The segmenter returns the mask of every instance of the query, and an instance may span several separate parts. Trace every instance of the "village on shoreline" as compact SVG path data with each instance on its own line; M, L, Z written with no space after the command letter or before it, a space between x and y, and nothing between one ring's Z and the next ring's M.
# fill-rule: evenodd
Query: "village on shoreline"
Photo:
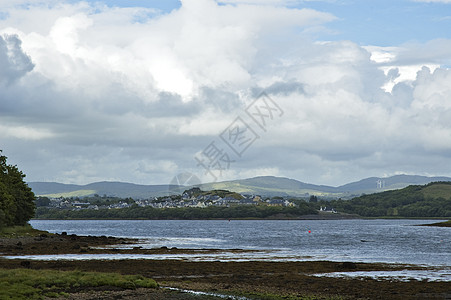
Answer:
M222 190L203 191L196 187L185 191L180 195L170 195L162 197L155 197L147 199L138 199L113 197L105 195L101 196L97 195L82 198L74 197L37 197L37 206L58 209L81 210L88 209L92 210L107 209L118 209L129 208L134 206L141 207L150 207L159 209L172 208L204 208L212 206L217 207L228 207L240 205L250 206L297 207L296 200L292 197L279 197L265 198L259 195L249 194L243 194ZM333 209L324 209L324 211Z

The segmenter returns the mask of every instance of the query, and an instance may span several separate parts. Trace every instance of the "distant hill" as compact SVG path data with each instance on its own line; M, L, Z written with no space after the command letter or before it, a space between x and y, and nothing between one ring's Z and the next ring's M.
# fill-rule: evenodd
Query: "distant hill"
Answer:
M451 182L447 182L435 182L424 185L411 185L402 189L387 191L379 193L369 194L354 198L348 201L342 201L334 200L327 203L338 211L347 213L356 214L367 217L383 217L387 216L394 217L438 217L451 218Z
M396 175L391 177L383 178L371 177L355 182L343 185L337 188L341 192L348 192L361 194L362 193L371 193L388 190L400 189L406 187L410 185L422 185L427 184L431 182L444 181L451 181L451 178L447 177L430 177L415 175Z
M95 194L111 196L123 198L131 197L137 199L141 199L164 196L168 195L169 187L168 185L142 185L120 182L98 182L85 185L64 184L52 182L29 182L28 184L37 196L58 197L80 197L91 196Z
M318 185L301 182L297 180L280 177L268 176L263 176L239 180L227 181L203 184L199 186L202 190L222 189L240 193L254 194L271 197L272 196L283 196L306 197L313 195L332 198L349 198L366 193L366 194L391 190L401 189L410 185L422 185L437 181L451 181L450 177L431 177L411 175L397 175L391 177L383 178L371 177L337 187L322 185ZM175 190L183 190L175 186L161 185L142 185L120 182L99 182L83 185L66 184L51 182L29 182L28 184L36 195L40 196L57 197L81 197L90 196L95 194L119 197L123 198L130 197L137 199L165 196Z
M270 176L263 176L246 179L203 184L199 187L203 190L223 189L235 192L261 195L268 196L288 196L307 197L310 195L317 195L322 196L337 197L342 195L342 192L335 187L321 185L317 185L305 183L292 179Z
M417 184L426 184L437 181L451 181L450 177L431 177L412 175L398 175L390 177L384 178L371 177L337 187L304 183L296 180L286 178L269 176L257 177L241 180L228 181L204 184L200 187L205 190L218 189L224 189L241 193L249 193L270 196L294 196L303 197L311 195L334 198L342 197L343 198L348 198L366 193L373 193L398 189Z

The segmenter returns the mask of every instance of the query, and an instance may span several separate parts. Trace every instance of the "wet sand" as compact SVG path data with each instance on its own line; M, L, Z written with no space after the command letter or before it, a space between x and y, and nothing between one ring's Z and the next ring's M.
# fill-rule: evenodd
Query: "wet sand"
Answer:
M410 269L421 269L421 267L384 264L319 261L285 262L252 261L242 262L227 261L197 262L182 260L90 260L72 261L68 260L48 261L40 261L16 259L12 260L0 258L0 268L20 268L116 272L124 274L138 274L155 279L162 286L174 287L200 291L214 291L219 293L244 294L251 294L255 293L297 297L306 296L313 296L317 299L326 299L337 296L347 299L451 299L451 282L433 282L412 280L405 282L393 280L377 280L366 278L345 279L341 278L315 277L312 274L342 271L384 271ZM127 249L97 249L104 246L137 244L136 240L107 237L86 237L62 235L44 235L39 237L32 237L13 239L0 239L0 251L3 255L54 254L114 253L135 254L204 253L208 252L215 253L223 250L197 249L170 249L166 248L150 249L142 249L138 247ZM73 290L72 299L212 299L208 297L184 294L163 289L155 290L142 289L130 291L105 288L101 291ZM244 250L234 250L239 253Z

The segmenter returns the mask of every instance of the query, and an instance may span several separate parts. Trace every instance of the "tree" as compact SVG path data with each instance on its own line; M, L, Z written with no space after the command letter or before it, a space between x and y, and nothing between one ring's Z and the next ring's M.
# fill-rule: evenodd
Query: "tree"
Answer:
M316 202L314 203L318 202L318 200L317 196L313 195L311 195L309 201L310 202Z
M34 202L35 198L34 194L24 181L25 175L15 166L7 164L7 157L2 155L1 156L2 151L0 150L0 226L24 225L34 216L35 208L35 204Z
M49 206L51 202L49 198L47 197L37 197L35 202L37 207L42 207Z

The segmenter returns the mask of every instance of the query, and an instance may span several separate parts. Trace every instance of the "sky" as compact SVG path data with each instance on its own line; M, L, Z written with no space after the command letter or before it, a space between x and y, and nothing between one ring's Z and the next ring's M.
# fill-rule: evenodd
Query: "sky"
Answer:
M385 177L400 174L412 174L430 176L451 176L451 0L243 0L154 0L112 1L0 0L0 146L9 163L17 165L27 176L26 181L54 181L64 183L85 184L98 181L118 181L142 184L166 184L182 178L181 174L192 174L202 182L220 181L269 175L287 177L310 183L336 186L369 177Z

